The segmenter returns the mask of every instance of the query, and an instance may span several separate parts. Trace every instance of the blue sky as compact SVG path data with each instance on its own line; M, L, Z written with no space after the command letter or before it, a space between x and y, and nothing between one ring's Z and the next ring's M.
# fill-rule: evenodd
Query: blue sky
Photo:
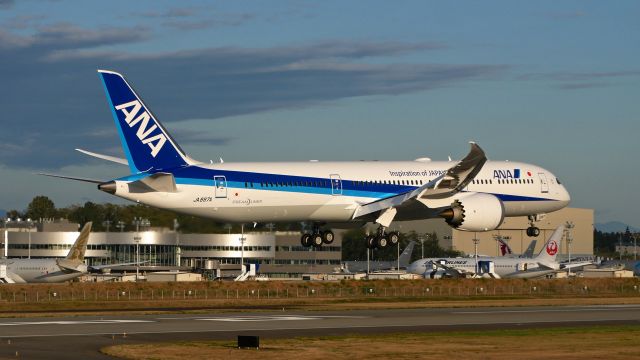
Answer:
M636 187L640 100L640 3L633 1L548 1L526 2L504 1L350 1L136 1L89 2L0 0L0 68L2 72L0 137L0 209L24 208L35 194L49 195L59 206L88 201L115 201L90 186L34 176L40 170L105 179L126 174L126 168L100 163L72 150L77 147L118 155L122 153L95 69L106 68L123 71L184 149L193 157L203 160L223 158L227 161L346 160L368 159L399 160L428 156L434 159L464 156L469 139L479 142L492 160L519 160L544 166L561 177L573 196L572 206L596 208L596 222L618 220L640 226L635 206L640 200Z

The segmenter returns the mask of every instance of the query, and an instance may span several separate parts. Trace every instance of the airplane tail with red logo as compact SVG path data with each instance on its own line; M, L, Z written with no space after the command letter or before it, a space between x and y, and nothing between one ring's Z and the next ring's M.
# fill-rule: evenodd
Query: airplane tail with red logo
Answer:
M500 237L496 237L496 241L498 241L500 249L501 255L503 256L512 254L512 251L508 244Z
M557 264L556 259L558 253L560 252L561 248L562 239L564 234L565 226L563 225L559 225L545 244L540 252L535 259L538 263L549 266L553 264Z

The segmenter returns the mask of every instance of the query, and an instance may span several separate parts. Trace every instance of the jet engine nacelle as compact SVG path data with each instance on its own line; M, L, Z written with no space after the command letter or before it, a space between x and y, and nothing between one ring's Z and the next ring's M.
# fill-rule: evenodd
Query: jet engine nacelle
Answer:
M451 204L451 208L444 211L441 214L449 225L456 229L466 231L488 231L493 230L500 226L504 219L505 211L502 201L492 194L476 193L456 200Z

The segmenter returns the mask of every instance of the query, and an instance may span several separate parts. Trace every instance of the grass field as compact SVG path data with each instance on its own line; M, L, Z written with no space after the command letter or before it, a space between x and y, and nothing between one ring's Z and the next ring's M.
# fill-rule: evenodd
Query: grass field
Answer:
M236 349L235 341L208 341L127 345L112 346L102 349L103 353L125 359L259 359L263 360L295 358L308 360L323 359L403 359L412 360L424 358L471 359L581 359L603 358L608 359L637 359L640 342L640 326L594 326L589 327L477 331L428 333L406 333L375 335L349 335L345 336L284 339L261 339L261 349Z

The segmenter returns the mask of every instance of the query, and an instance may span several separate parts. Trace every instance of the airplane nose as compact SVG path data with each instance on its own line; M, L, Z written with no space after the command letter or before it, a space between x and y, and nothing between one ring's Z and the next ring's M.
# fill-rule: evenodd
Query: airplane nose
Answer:
M563 207L567 206L570 202L571 198L569 193L563 185L560 185L560 188L558 200L563 204Z

